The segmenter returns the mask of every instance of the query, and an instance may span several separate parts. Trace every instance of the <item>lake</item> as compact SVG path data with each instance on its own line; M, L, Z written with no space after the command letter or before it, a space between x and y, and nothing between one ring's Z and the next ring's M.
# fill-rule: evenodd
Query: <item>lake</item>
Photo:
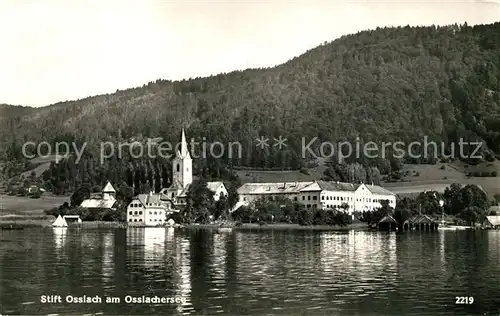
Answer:
M224 232L209 230L187 230L168 228L143 228L110 230L34 228L17 231L0 230L0 314L45 315L49 314L74 315L90 314L173 315L446 315L500 315L500 231L451 231L394 233L361 231L335 232L279 230L235 230ZM99 296L101 303L67 303L66 296L78 298ZM164 297L164 302L128 303L124 300L139 300L143 298ZM473 297L473 304L456 304L456 296Z

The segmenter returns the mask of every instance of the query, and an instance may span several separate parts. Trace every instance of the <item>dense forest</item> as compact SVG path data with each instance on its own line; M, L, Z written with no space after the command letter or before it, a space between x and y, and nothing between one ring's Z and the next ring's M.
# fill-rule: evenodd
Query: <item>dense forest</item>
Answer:
M2 177L8 178L28 167L21 154L21 146L26 141L54 143L60 141L87 143L85 155L77 165L72 158L53 165L44 175L45 181L56 191L72 190L83 182L102 185L104 178L136 187L168 185L170 169L168 160L124 157L109 159L103 166L99 162L99 142L162 137L171 142L177 142L181 126L185 127L188 138L226 143L236 140L243 144L243 157L214 159L196 162L197 173L205 173L206 179L231 177L231 167L299 169L311 159L301 156L302 138L335 142L360 140L364 142L422 141L423 137L449 145L460 140L483 142L482 156L489 161L500 153L500 23L472 27L465 25L383 28L346 36L315 48L277 67L240 71L208 77L179 81L156 80L140 87L74 101L68 101L37 109L0 105L0 166ZM343 164L361 164L368 174L387 174L402 164L390 156L386 159L368 159L364 157L346 160ZM271 146L263 150L255 147L255 140L263 135L272 139L281 135L287 139L287 147L279 150ZM413 159L410 163L432 163L434 159L417 161ZM334 167L332 173L345 167Z

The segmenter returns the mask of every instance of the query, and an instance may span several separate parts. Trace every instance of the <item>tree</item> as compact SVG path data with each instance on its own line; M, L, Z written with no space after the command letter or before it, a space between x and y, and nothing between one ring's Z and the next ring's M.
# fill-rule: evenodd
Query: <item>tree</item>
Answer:
M307 209L302 209L299 211L298 218L298 222L299 224L304 226L308 226L313 224L313 215L311 211Z
M349 208L349 204L345 202L341 204L340 209L344 211L344 212L348 212L347 211Z
M461 211L469 207L476 207L481 210L485 210L489 208L490 204L487 196L485 192L475 185L467 185L460 190L459 201L459 205Z
M445 205L444 205L446 213L449 214L456 214L460 212L463 208L461 204L461 200L460 196L462 187L460 184L454 183L452 184L446 188L444 194L444 199Z
M223 220L227 220L227 215L229 211L229 205L228 200L226 196L221 196L218 201L215 202L214 214L214 219L218 220L216 219L222 218Z
M495 193L494 198L497 204L500 204L500 194L496 194Z
M462 210L459 214L459 218L460 218L467 222L470 226L475 226L476 223L481 221L484 220L485 213L484 210L476 206L469 206Z
M213 197L213 192L208 189L205 181L201 180L197 180L192 183L189 190L187 194L187 200L189 200L190 209L191 215L194 221L200 223L208 223L210 215L213 215L215 212L215 203Z
M83 201L84 200L90 198L91 193L92 189L91 185L89 183L85 183L72 194L70 199L72 207L76 207L80 206Z
M92 192L95 193L101 192L102 191L102 187L98 185L94 185L92 188Z
M378 209L383 216L390 215L392 215L394 211L394 209L390 206L389 201L389 200L382 200L380 204L381 204L381 207Z
M410 219L411 215L409 211L407 209L403 209L397 208L396 209L394 213L394 218L398 223L401 229L402 227L403 229L404 222Z

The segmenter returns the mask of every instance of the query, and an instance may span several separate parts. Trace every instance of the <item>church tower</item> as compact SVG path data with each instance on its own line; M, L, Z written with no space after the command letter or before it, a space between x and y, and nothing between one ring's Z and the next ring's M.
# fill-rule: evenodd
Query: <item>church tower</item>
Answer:
M189 152L187 147L187 143L185 135L184 129L182 129L180 150L177 150L176 156L173 160L172 168L173 182L174 187L177 184L183 188L192 183L192 160Z

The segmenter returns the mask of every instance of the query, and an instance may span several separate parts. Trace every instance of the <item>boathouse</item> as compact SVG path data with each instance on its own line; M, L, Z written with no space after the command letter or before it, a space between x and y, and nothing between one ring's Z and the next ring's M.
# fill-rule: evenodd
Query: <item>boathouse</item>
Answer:
M81 223L82 221L79 215L64 215L63 218L67 223Z
M439 224L427 215L426 215L421 214L414 217L409 221L410 229L417 230L423 230L427 231L432 230L437 230Z
M390 215L385 215L377 224L377 229L380 230L389 230L389 231L393 230L395 231L396 230L398 226L398 222Z

